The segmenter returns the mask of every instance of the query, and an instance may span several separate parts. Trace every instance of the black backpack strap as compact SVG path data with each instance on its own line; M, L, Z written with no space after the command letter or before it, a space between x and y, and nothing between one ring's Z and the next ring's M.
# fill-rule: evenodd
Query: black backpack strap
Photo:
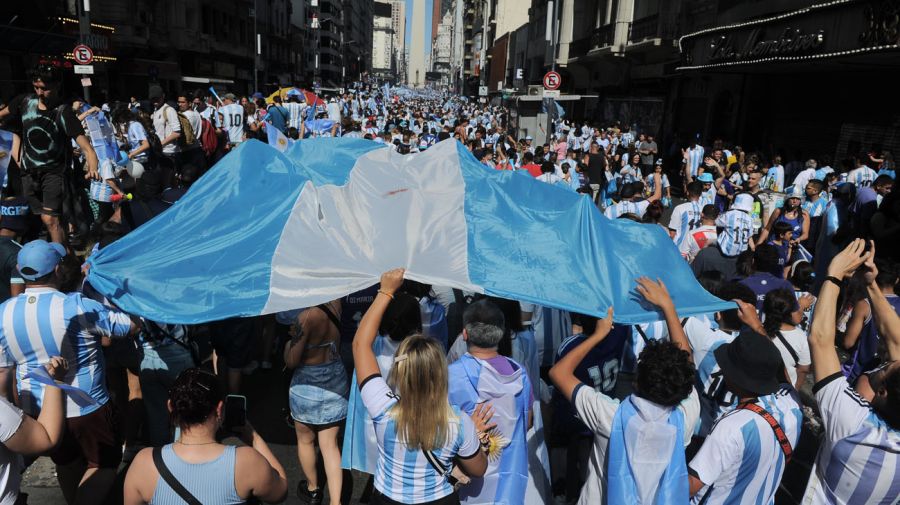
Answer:
M153 462L161 478L171 487L173 491L189 505L202 505L202 503L187 490L177 479L171 472L165 464L162 457L162 447L155 447L152 452Z
M649 344L650 340L644 331L640 326L641 325L634 325L634 328L638 333L643 340L645 344Z
M681 320L681 324L682 328L684 328L689 318L687 317L686 317Z
M317 306L325 313L328 318L337 328L339 330L341 329L341 325L340 320L330 309L327 304L321 304Z
M796 364L799 364L799 357L797 353L787 340L783 335L781 331L776 331L775 334L779 340L785 347Z

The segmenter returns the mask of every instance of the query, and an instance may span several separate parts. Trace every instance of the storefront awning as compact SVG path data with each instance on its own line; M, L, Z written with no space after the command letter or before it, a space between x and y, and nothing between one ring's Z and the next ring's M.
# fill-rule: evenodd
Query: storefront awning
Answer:
M833 0L788 12L779 13L766 17L707 29L685 35L678 40L682 59L676 70L683 71L707 70L714 71L739 71L757 67L772 67L780 63L824 62L836 59L853 60L879 53L896 54L900 49L900 37L888 28L884 13L864 0Z

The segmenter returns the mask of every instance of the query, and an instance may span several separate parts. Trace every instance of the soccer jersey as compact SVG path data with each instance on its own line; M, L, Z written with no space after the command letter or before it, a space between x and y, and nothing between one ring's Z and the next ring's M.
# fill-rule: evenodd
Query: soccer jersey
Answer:
M128 123L127 137L128 147L128 151L131 152L139 148L143 141L147 140L147 133L142 124L136 121L132 121ZM134 158L133 159L142 163L147 162L149 150L145 150Z
M814 201L807 200L802 203L803 210L806 210L810 217L813 218L821 216L824 214L828 201L826 198L820 197Z
M26 288L24 293L0 305L0 343L7 354L7 359L16 364L17 383L21 405L25 412L36 417L41 406L43 395L43 385L25 377L31 371L42 366L53 356L61 356L68 361L69 367L63 381L88 393L97 403L81 407L68 396L66 402L66 418L79 417L93 412L108 401L100 337L126 337L131 330L131 320L127 314L113 310L80 294L65 294L51 288Z
M244 120L244 111L242 106L238 104L230 104L224 106L219 109L219 113L222 117L222 124L228 135L229 142L234 144L239 143L243 140Z
M822 416L825 432L802 502L806 505L821 504L895 504L900 492L900 430L891 428L871 408L868 402L860 397L839 372L820 381L814 386L813 391Z
M691 177L697 177L698 170L704 156L704 149L701 145L696 145L688 149L685 161L690 172Z
M753 233L753 218L747 213L743 211L732 209L718 217L716 221L716 226L722 228L717 239L721 252L726 256L737 256L748 248L750 239Z
M575 368L574 375L583 384L608 396L614 396L615 387L625 342L629 335L628 326L615 325L608 336L599 344L591 349L585 357ZM572 436L579 432L586 435L591 433L583 423L576 419L574 406L564 398L558 390L554 390L552 402L555 414L553 419L556 432ZM555 362L559 362L563 357L587 339L583 332L570 337L563 341L556 353Z
M610 219L615 219L621 216L621 215L630 213L636 215L640 218L643 216L650 204L650 202L646 200L637 201L623 200L607 208L604 212L605 216Z
M522 312L531 313L531 326L533 330L537 347L538 360L541 366L551 366L556 352L563 340L571 335L572 327L570 314L566 311L523 302L522 302L520 304Z
M679 248L683 255L688 261L692 261L695 256L704 248L713 245L717 243L717 230L715 226L709 225L704 225L690 233L683 241L683 246Z
M847 176L847 181L856 185L857 189L870 186L877 176L877 173L869 167L864 165L849 172Z
M668 228L675 231L675 235L673 239L676 245L682 253L686 252L686 248L685 240L689 233L701 226L702 216L702 204L698 201L688 201L677 206L673 209Z
M772 504L786 465L785 456L772 428L761 415L749 410L735 409L720 418L689 465L689 472L706 484L694 497L692 503L708 505L733 504L749 505ZM786 387L774 394L759 397L755 403L767 411L780 425L793 449L799 439L803 416L797 393L793 388Z
M302 120L302 114L303 108L302 104L295 102L288 102L283 105L288 110L288 127L298 129L299 131Z
M736 405L736 398L727 388L721 371L714 355L714 351L722 345L733 341L737 334L712 328L693 318L689 318L684 326L686 335L691 347L692 356L697 372L697 382L696 386L700 395L700 420L696 434L700 436L706 436L717 419Z
M395 421L389 412L399 400L380 375L374 375L364 381L360 390L363 402L374 423L379 453L374 481L375 488L389 499L403 503L419 503L440 499L453 493L454 489L445 476L437 472L428 461L423 451L408 447L400 438ZM430 454L444 467L449 468L456 456L467 459L475 456L481 447L475 433L474 425L469 416L460 413L459 409L453 408L454 413L447 430L447 442Z

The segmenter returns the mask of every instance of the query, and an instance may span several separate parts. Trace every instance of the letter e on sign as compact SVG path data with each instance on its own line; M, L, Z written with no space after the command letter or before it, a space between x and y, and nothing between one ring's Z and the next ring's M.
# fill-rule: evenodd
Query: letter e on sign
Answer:
M556 90L560 87L561 83L561 77L559 73L554 71L551 71L546 73L543 79L543 85L545 89L550 90Z
M93 59L93 53L91 49L87 46L83 44L78 44L73 50L73 57L78 65L88 65L92 63Z

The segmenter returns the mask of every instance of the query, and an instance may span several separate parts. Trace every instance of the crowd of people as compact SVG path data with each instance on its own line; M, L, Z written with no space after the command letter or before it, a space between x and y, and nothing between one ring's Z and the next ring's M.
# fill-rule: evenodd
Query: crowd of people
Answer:
M295 492L304 503L350 503L351 470L371 475L361 500L377 504L527 503L890 504L900 497L900 301L900 203L892 188L896 170L891 153L871 151L834 163L827 156L787 162L716 140L704 147L699 139L663 154L652 133L633 126L555 120L546 144L516 132L506 108L445 95L364 83L349 92L322 98L298 90L249 97L203 89L170 97L156 84L145 97L93 106L63 93L59 68L41 66L30 76L34 91L11 99L0 109L0 127L14 133L11 160L0 204L0 504L26 503L20 475L40 455L51 456L67 503L99 503L112 495L128 504L281 502L288 493L288 474L247 417L254 400L242 378L258 371L283 390L283 415L296 434L297 460L304 476ZM656 310L660 321L638 325L613 324L615 307L601 317L406 280L402 268L383 273L380 284L320 305L284 313L188 325L152 321L122 311L85 281L84 260L172 206L202 177L215 177L215 163L243 142L342 136L371 139L404 154L421 152L442 141L460 141L486 169L513 172L590 198L607 218L631 220L667 233L703 288L735 307L699 317L679 314L662 280L641 278L624 287ZM796 457L804 435L819 452L810 463ZM128 465L124 483L115 483L122 464Z

